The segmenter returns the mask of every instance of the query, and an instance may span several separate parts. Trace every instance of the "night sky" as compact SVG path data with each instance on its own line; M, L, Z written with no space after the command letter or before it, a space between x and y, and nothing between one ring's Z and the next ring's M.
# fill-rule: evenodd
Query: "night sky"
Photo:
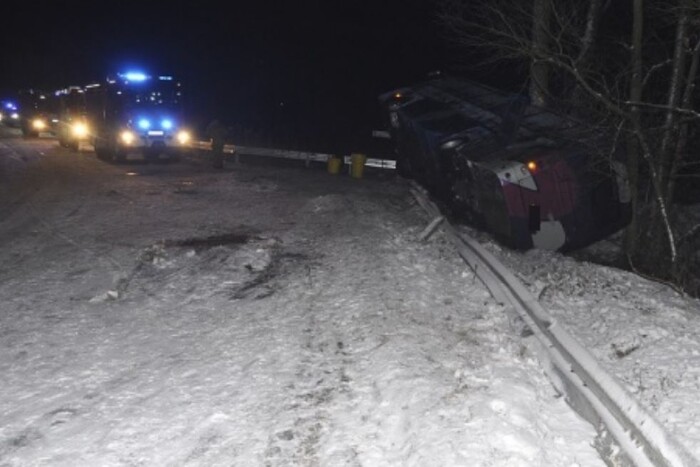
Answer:
M434 18L435 8L431 0L341 1L305 1L283 2L262 0L243 2L188 2L132 1L106 2L14 2L2 5L0 96L25 87L55 89L69 85L82 85L99 80L108 74L132 66L157 74L171 73L181 78L189 98L188 103L193 117L202 119L217 115L229 122L263 122L267 124L298 124L350 127L374 118L378 93L421 79L434 69L449 70L452 59Z

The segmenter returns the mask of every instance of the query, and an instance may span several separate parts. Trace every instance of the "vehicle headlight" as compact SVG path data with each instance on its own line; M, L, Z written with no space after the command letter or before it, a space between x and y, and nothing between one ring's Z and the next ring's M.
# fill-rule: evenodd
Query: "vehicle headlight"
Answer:
M36 130L42 130L46 128L46 122L42 119L37 119L39 118L32 120L32 127Z
M122 142L128 145L132 144L133 143L135 139L135 135L132 131L126 130L119 135L122 141Z
M83 138L87 136L88 134L88 128L86 124L82 122L78 122L72 125L72 132L73 136L79 138Z
M11 112L10 118L13 119L19 119L19 114L17 112L13 112L12 114Z
M177 139L179 143L184 145L190 141L191 137L189 132L184 130L182 130L177 133Z

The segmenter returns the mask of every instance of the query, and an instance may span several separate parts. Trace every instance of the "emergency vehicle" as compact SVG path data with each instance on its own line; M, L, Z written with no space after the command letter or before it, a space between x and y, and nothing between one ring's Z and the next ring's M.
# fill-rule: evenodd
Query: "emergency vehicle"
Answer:
M152 75L142 72L130 71L107 78L104 82L87 85L84 90L86 123L89 129L97 158L121 163L133 154L148 160L158 159L162 156L174 158L187 148L191 138L191 133L186 127L181 83L171 75Z
M26 137L37 137L44 133L54 133L57 120L57 102L53 93L35 89L23 89L18 94L18 108L17 110L19 123L22 133Z
M55 92L58 99L58 121L56 125L56 136L61 146L78 150L81 142L89 142L91 135L86 111L85 94L85 90L78 86L72 86Z

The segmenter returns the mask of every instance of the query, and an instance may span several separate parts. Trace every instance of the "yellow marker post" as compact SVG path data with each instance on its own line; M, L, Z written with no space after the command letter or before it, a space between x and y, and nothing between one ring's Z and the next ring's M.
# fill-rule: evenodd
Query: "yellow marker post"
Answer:
M353 153L351 156L351 176L354 178L362 178L363 173L367 157L365 154L359 153Z
M335 155L331 155L327 160L327 167L328 173L335 175L340 173L342 162L343 161L341 157Z

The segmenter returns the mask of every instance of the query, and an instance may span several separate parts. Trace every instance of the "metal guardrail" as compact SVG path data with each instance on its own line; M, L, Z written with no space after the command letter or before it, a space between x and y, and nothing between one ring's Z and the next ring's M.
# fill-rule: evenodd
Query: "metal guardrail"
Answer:
M518 279L490 253L474 240L460 235L443 217L436 205L431 202L426 191L415 183L411 191L421 206L433 220L428 227L433 229L440 225L461 256L490 291L495 299L509 308L532 331L535 345L545 366L545 370L555 386L566 395L570 405L598 429L606 446L598 446L602 456L610 462L614 456L613 441L622 449L623 456L614 458L615 465L678 467L700 466L700 461L696 459L655 420L640 403L624 390L614 378L605 372L592 355L557 323ZM431 232L427 228L420 237L427 238Z
M230 144L226 144L224 148L225 153L236 155L248 155L278 158L303 161L307 163L312 162L318 162L325 163L335 155L324 153L310 152L259 147L241 146ZM396 161L391 159L376 158L368 157L364 166L392 170L396 169ZM211 150L211 143L207 141L195 141L190 144L190 148L202 150ZM352 158L351 156L342 156L345 165L350 165Z

